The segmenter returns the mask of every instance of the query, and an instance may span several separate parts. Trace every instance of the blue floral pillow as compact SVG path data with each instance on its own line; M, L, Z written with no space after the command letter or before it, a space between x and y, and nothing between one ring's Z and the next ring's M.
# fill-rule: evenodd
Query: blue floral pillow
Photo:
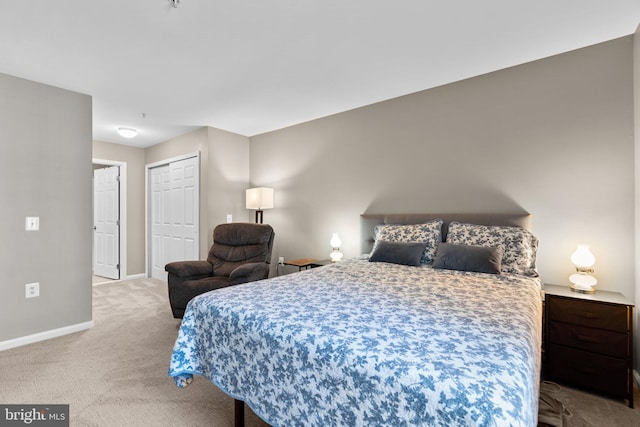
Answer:
M532 233L520 227L498 226L488 226L451 222L448 229L447 243L491 247L502 247L504 252L502 260L502 273L517 274L534 277L538 276L535 266L538 240Z
M377 226L374 231L376 244L381 241L408 243L423 243L426 245L421 259L421 263L431 263L435 255L436 248L441 241L441 231L443 223L442 219L435 219L422 224L403 225L387 224ZM376 246L374 244L374 251Z

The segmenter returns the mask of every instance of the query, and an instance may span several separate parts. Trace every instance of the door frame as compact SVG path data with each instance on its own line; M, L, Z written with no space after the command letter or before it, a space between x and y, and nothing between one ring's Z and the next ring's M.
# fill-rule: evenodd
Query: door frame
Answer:
M119 218L120 222L119 233L119 258L120 268L119 272L120 280L125 280L127 277L127 220L126 222L127 214L126 198L127 190L127 162L93 158L91 162L95 165L114 166L119 166L119 177L120 181L119 196Z
M198 214L197 227L197 233L198 237L197 248L197 257L199 260L200 250L200 219L201 199L200 195L201 191L201 155L200 151L189 153L151 163L145 165L145 277L149 278L151 274L151 241L152 237L151 232L151 186L151 169L162 166L170 165L170 163L196 157L198 161L198 181L199 187L197 216Z

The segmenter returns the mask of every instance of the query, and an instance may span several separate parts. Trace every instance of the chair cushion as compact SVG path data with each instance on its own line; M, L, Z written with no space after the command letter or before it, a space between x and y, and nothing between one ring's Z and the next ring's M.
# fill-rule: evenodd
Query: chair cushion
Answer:
M255 262L270 262L271 250L270 244L273 238L273 228L266 224L242 223L219 224L214 230L213 235L214 243L211 248L207 259L213 266L213 273L214 277L229 276L233 270L241 264Z
M204 279L192 280L184 282L184 287L189 288L193 291L197 291L198 294L209 291L226 287L231 285L231 281L227 278L221 277L209 277Z
M171 304L181 308L185 308L190 300L196 296L213 290L222 288L233 285L227 277L208 277L203 279L183 281L180 286L169 288Z

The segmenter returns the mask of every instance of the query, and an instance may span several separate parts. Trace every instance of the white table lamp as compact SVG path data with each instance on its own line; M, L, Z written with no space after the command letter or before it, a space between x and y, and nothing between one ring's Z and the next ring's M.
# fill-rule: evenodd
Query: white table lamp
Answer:
M342 242L338 234L339 233L332 233L332 236L330 240L330 245L332 246L333 250L330 254L330 258L332 262L337 262L342 260L343 256L343 255L340 251L340 247L342 243Z
M592 288L597 284L597 279L589 274L595 272L592 267L595 263L595 257L591 252L588 245L580 244L571 256L571 260L576 269L576 273L572 274L569 279L572 284L571 289L574 291L584 293L595 293L595 289Z

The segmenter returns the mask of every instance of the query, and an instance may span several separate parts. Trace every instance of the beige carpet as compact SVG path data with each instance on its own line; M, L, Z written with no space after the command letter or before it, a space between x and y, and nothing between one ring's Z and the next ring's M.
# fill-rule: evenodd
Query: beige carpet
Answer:
M200 377L185 389L179 389L167 375L172 348L177 335L178 321L171 316L165 283L155 280L140 279L94 286L94 315L95 327L86 331L6 351L0 353L0 403L70 403L71 426L233 426L233 400L208 381ZM247 409L246 426L266 426Z
M59 338L14 349L0 352L0 404L23 403L38 404L69 403L71 426L233 426L233 400L208 381L198 376L188 388L178 389L166 374L179 322L171 317L166 294L166 285L160 281L149 279L138 279L94 286L94 319L96 326L90 330ZM563 401L571 415L567 416L568 426L640 426L640 409L631 410L620 401L603 398L565 388L557 388L552 395ZM246 425L263 427L267 425L247 408L246 413ZM636 408L640 408L640 399L636 397Z
M100 285L104 284L113 283L120 280L111 279L99 276L93 275L92 278L92 283L95 287L95 285Z
M562 402L565 408L564 417L565 425L571 427L636 427L640 426L640 394L637 387L635 387L634 398L634 410L618 399L613 399L592 394L582 391L561 386L557 384L545 382L540 386L549 392L549 395Z

